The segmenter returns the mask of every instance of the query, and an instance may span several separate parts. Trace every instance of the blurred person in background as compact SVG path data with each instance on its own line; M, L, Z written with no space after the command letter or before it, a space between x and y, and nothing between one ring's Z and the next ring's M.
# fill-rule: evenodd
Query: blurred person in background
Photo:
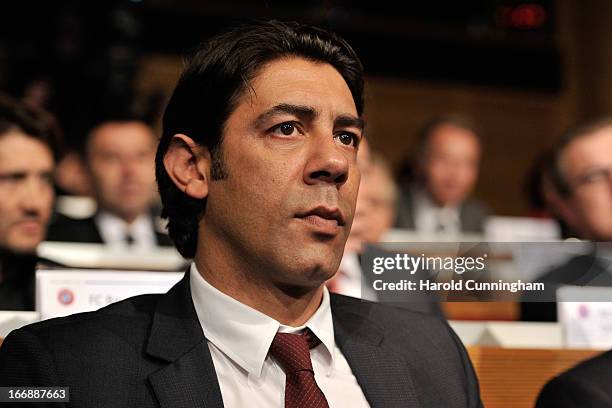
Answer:
M371 271L364 271L361 263L375 257L388 256L392 253L374 245L380 243L386 232L392 228L396 220L398 197L399 191L394 179L389 163L381 153L371 150L368 142L364 140L360 145L360 149L358 153L358 165L361 171L361 179L353 223L338 271L334 277L326 283L329 290L335 293L374 301L379 299L372 287L374 275ZM403 292L392 293L386 292L384 300L400 307L429 314L442 315L442 311L436 298L418 293L409 293L410 298ZM418 271L409 279L421 280L430 278L426 272Z
M54 120L49 114L23 105L0 94L0 297L0 310L34 310L34 268L40 260L36 255L37 246L45 236L52 209L54 197L53 182L53 173L59 150L58 133Z
M398 192L389 164L380 153L372 152L369 164L362 174L360 189L357 201L355 218L346 247L354 247L356 252L360 252L359 248L365 243L372 243L379 242L386 232L393 227L396 219Z
M576 238L597 242L589 253L572 257L566 263L552 269L538 278L536 282L544 282L551 298L555 298L554 293L559 285L590 286L612 286L612 276L609 272L612 261L612 251L609 244L612 239L612 118L604 118L581 125L566 132L562 137L555 150L552 177L559 198L556 203L557 214L575 234ZM552 302L525 302L521 304L522 319L529 321L555 321L557 317L556 304Z
M577 238L595 241L612 241L612 118L604 118L583 125L569 131L564 135L556 150L553 172L553 179L563 204L560 209L560 215L575 232Z
M527 174L525 186L526 197L529 208L528 216L536 218L545 218L554 219L559 225L562 239L569 238L577 236L570 228L560 214L564 211L564 205L563 198L557 188L553 177L555 162L555 153L551 150L547 150L536 157Z
M410 184L401 186L400 201L396 227L415 230L420 233L430 234L435 233L453 234L466 233L482 233L487 216L489 212L483 204L469 197L473 190L477 181L481 156L481 143L475 127L467 120L459 116L447 115L434 118L421 130L418 141L416 167L414 171L415 180Z
M366 248L368 243L377 243L388 229L392 227L395 220L397 201L397 188L389 166L383 156L376 152L372 152L367 141L363 140L358 153L358 165L361 171L361 179L353 223L338 272L327 284L328 288L335 293L372 300L376 299L375 293L362 290L362 274L359 257Z
M115 248L151 249L157 246L168 246L173 245L155 216L153 209L157 196L154 171L154 161L157 138L150 127L136 117L128 116L119 116L99 122L89 133L84 146L84 163L98 209L94 216L76 220L59 214L50 227L47 239L51 241L94 243L103 243Z

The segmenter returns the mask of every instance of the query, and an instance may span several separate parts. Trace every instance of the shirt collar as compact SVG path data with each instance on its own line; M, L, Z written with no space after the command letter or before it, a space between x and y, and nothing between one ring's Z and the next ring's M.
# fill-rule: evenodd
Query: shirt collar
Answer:
M455 205L453 206L449 205L441 207L434 202L429 193L425 187L420 185L414 185L412 188L412 193L415 202L418 206L427 208L428 209L444 210L449 211L458 212L459 208L459 205Z
M140 242L140 238L149 238L153 233L153 224L151 218L148 214L142 214L129 225L123 220L115 215L105 211L99 211L94 218L105 243L113 244L118 243L124 244L126 233L132 234L134 239Z
M193 301L198 318L206 338L232 360L251 375L260 376L272 342L277 332L298 332L308 327L322 343L317 348L322 347L330 372L333 368L335 344L333 324L328 290L324 288L322 303L317 310L303 326L293 327L282 325L274 319L242 303L220 291L208 283L198 271L196 265L192 262L190 270L190 284Z

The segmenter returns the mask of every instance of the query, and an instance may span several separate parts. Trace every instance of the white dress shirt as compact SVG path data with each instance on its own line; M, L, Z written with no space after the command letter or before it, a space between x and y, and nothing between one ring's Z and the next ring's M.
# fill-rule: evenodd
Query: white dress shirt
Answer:
M114 215L104 211L100 211L94 219L104 243L115 249L125 249L129 248L137 250L151 249L157 247L157 242L152 217L148 214L144 214L140 216L132 223L128 224L120 218ZM126 240L127 235L130 235L134 241L130 246Z
M193 262L190 271L190 287L195 308L198 318L208 342L225 407L259 407L263 408L284 407L285 373L273 358L267 354L277 332L302 332L307 326L322 343L310 350L311 358L316 382L326 397L330 407L370 407L348 363L335 343L332 317L328 291L324 289L323 299L320 306L310 319L301 327L293 327L287 326L223 293L208 283L198 271Z
M412 195L413 197L415 229L420 233L427 234L445 234L456 235L461 233L461 226L459 210L458 206L453 206L441 207L435 204L430 198L428 193L420 188L413 188Z
M334 292L340 294L372 301L376 301L377 297L375 293L368 283L363 273L358 254L354 252L345 252L341 261L338 272L332 279L334 282Z

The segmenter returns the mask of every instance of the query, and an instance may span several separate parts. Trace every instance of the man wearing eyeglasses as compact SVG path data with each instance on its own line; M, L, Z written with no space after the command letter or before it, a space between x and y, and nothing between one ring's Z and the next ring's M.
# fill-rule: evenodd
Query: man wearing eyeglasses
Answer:
M561 199L558 210L561 217L576 234L576 238L594 242L593 249L590 253L573 257L566 263L546 273L537 280L546 283L552 292L559 285L589 286L612 286L612 220L612 117L601 119L581 125L566 132L560 140L555 150L554 166L552 172L554 183ZM556 321L556 303L522 303L522 320L541 321Z
M612 117L585 124L568 132L561 141L557 150L554 174L558 191L563 198L561 215L571 228L578 233L580 238L597 242L596 248L591 254L574 257L567 263L543 276L540 280L563 284L586 286L612 286ZM612 373L612 351L608 351L571 369L550 381L541 391L536 404L536 408L551 408L612 407L612 389L609 384Z

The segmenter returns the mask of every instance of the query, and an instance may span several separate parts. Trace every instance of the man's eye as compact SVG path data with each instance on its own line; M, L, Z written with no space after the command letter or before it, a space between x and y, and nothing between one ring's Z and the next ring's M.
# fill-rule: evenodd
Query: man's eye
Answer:
M596 170L586 174L585 175L581 177L580 182L581 184L590 183L596 183L601 181L605 181L609 176L609 170L605 169L599 169L601 170Z
M358 140L357 136L351 133L341 133L336 136L337 140L338 140L343 144L348 146L352 146L351 145L356 147L358 144Z
M276 133L279 132L283 135L288 136L292 135L297 130L295 124L291 122L286 122L276 126L271 130Z
M53 186L54 182L53 175L51 174L45 174L41 176L41 178L42 182L48 185Z
M24 173L10 173L6 174L0 174L0 181L2 182L15 184L16 183L24 181L26 178L26 174Z

